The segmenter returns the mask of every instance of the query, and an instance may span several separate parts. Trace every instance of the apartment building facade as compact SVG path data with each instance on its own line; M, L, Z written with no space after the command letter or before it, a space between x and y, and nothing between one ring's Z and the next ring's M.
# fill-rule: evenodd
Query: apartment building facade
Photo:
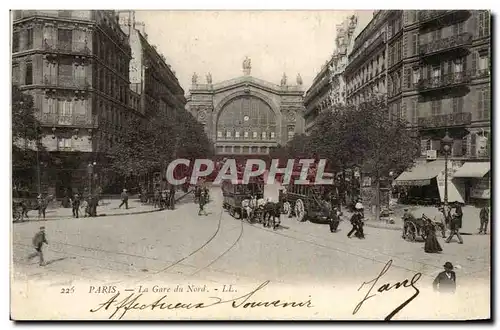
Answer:
M337 32L335 40L335 49L333 54L329 61L327 61L315 78L311 86L306 93L304 99L305 113L304 111L305 127L305 133L309 135L315 126L319 114L326 109L330 109L335 105L342 105L346 103L346 86L343 74L348 62L347 56L353 45L354 37L358 21L357 16L353 15L345 19L341 24L337 25Z
M139 109L143 115L148 116L158 111L169 113L173 111L184 111L186 100L183 88L181 87L177 77L171 66L167 64L165 56L160 53L156 47L149 42L144 23L140 22L136 20L134 11L118 11L120 26L128 38L131 46L132 57L129 70L131 87L134 97L138 98L140 105Z
M113 11L69 10L19 10L13 12L12 65L12 81L19 86L22 91L33 96L36 113L41 125L42 133L42 142L51 154L50 159L41 160L41 180L43 191L59 196L77 189L89 189L92 184L99 186L106 177L97 169L105 164L104 153L117 141L122 124L133 111L128 102L129 94L128 68L131 55L128 40L119 27L117 17Z
M388 51L387 38L388 18L390 11L379 11L374 13L374 17L362 31L358 35L354 41L353 47L348 56L348 64L344 71L344 75L347 91L347 104L359 105L374 95L386 95L387 91L387 55Z
M404 118L409 127L417 132L421 141L421 157L417 162L417 166L429 166L437 160L441 162L444 157L442 141L446 134L452 139L450 154L450 191L456 200L465 202L489 198L489 151L491 128L490 114L491 104L490 61L490 15L489 11L473 10L418 11L414 10L387 10L375 12L372 20L358 36L349 57L349 63L344 73L347 86L347 103L356 105L375 95L385 95L388 107L388 118ZM434 166L434 170L428 170L432 178L435 192L443 198L444 180L439 166ZM473 166L482 169L475 174L466 169ZM416 183L406 179L399 184L411 186Z
M391 115L400 114L419 135L421 143L421 155L420 166L443 160L444 154L442 140L447 134L452 140L449 156L451 198L466 203L489 199L490 183L489 169L491 126L490 115L491 107L490 56L490 15L489 11L473 10L428 11L395 11L389 17L388 44L389 48L388 75L388 104ZM435 174L440 195L444 190L444 179Z

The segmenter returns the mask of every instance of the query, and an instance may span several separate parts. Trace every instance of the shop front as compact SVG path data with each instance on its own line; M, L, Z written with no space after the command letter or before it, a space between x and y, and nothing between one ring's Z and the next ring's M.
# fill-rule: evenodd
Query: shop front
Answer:
M454 172L456 168L450 161L448 164L448 185L445 193L445 160L436 160L434 161L417 163L415 166L399 175L394 181L395 188L399 193L399 202L405 204L432 205L436 205L444 202L446 193L448 198L448 202L464 202L463 195L463 187L461 183L454 180Z
M466 203L471 204L481 204L488 201L490 198L491 181L490 170L490 162L465 162L454 174L455 178L461 181L465 188Z

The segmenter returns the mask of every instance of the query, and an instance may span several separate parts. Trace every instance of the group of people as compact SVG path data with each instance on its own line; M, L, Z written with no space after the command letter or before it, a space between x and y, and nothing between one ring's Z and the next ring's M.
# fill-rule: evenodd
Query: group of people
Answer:
M70 199L72 210L72 214L74 218L79 218L80 207L81 209L83 206L84 212L84 216L97 217L97 207L99 202L99 198L97 194L90 194L85 198L77 192Z
M157 188L154 193L154 208L158 207L161 209L165 208L173 210L175 207L175 191L176 191L174 186L171 186L170 189L165 189L161 190Z

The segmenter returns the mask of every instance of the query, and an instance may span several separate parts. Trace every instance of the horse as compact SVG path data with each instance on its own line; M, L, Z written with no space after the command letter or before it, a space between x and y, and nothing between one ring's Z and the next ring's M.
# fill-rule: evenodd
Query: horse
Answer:
M264 206L263 207L263 216L264 224L263 222L264 227L271 227L275 230L280 226L281 222L281 204L278 202L274 202L272 201L268 198Z
M54 200L54 196L52 195L48 195L44 197L40 195L37 199L36 203L32 203L31 204L29 200L23 200L21 204L22 210L22 218L29 218L28 213L29 211L34 210L38 210L38 215L39 219L42 215L45 220L45 213L49 203L53 200Z

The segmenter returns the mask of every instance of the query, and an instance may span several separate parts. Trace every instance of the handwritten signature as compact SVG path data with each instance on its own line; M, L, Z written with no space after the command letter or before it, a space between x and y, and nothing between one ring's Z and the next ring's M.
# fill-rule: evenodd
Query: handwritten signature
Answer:
M255 289L248 293L239 297L225 300L219 297L207 297L213 301L204 302L200 301L196 302L167 302L167 295L164 295L160 298L152 302L143 302L144 298L143 293L138 294L132 293L119 302L120 292L119 292L105 302L99 304L97 308L89 310L93 313L104 310L105 311L112 310L108 318L111 319L116 316L121 320L129 310L153 310L200 309L207 308L227 303L231 303L232 308L237 308L278 307L285 308L289 307L294 308L310 308L314 307L310 299L300 302L285 302L280 300L264 301L250 301L251 297L268 285L270 281L265 281Z
M406 279L401 282L397 282L392 285L390 283L386 283L380 286L377 290L377 292L382 293L394 289L398 289L402 287L407 288L412 288L416 291L414 294L385 317L385 320L390 320L399 312L404 308L419 295L420 291L415 285L418 282L422 275L421 273L416 273L411 280ZM384 267L377 277L367 282L363 282L358 290L359 292L364 285L372 284L362 301L357 304L353 311L353 315L357 313L362 306L365 301L377 295L378 294L370 294L372 290L375 286L379 280L390 268L392 264L392 260L389 260Z

